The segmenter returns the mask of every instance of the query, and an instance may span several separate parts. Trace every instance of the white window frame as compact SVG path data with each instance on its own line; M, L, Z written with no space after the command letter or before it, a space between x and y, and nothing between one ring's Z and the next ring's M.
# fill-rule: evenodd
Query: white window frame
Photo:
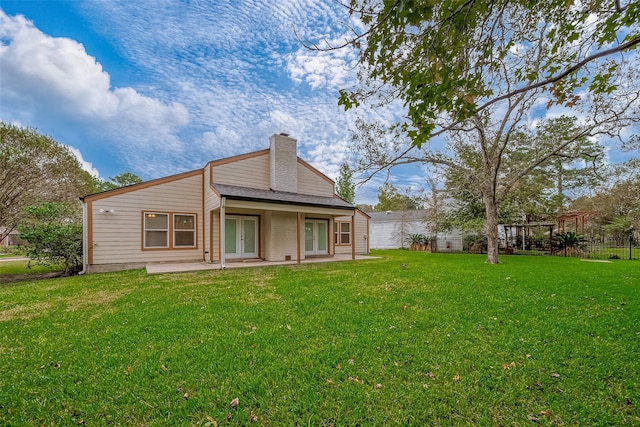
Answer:
M143 217L143 234L144 238L143 247L145 249L166 249L170 248L170 235L169 235L171 227L171 214L164 212L144 212ZM166 246L149 246L147 243L147 231L157 232L159 231L166 232ZM167 217L167 229L147 228L147 215L162 215Z
M351 222L345 221L335 221L334 240L335 245L342 246L351 246ZM347 224L349 231L344 233L342 230L342 224ZM342 243L342 236L344 235L348 236L348 243Z
M174 213L172 215L173 237L173 248L179 249L188 248L197 248L197 237L196 233L197 221L197 217L195 214L179 213ZM180 229L176 228L175 223L177 216L187 216L193 218L193 229ZM176 232L192 232L193 238L193 245L177 245Z

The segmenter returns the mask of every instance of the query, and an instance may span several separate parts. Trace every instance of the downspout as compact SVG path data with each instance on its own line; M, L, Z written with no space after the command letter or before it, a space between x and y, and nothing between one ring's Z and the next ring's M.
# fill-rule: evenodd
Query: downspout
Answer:
M77 275L82 275L86 274L87 270L87 255L88 251L87 244L87 206L83 198L79 198L82 202L83 209L82 220L83 227L82 236L82 249L83 255L82 270Z
M225 218L226 198L222 196L221 200L220 211L220 238L221 254L220 252L221 269L225 269L226 265L225 252L226 252L225 241L226 238L225 233L226 226L225 225Z

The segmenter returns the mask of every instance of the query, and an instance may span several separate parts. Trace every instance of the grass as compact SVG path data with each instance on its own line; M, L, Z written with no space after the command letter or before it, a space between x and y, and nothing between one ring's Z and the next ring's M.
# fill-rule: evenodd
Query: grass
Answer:
M2 281L2 276L7 275L35 275L53 272L63 271L63 267L56 265L45 265L39 264L34 261L29 262L28 260L10 261L9 260L0 262L0 284Z
M485 265L483 255L455 255L379 250L380 259L354 262L273 267L148 276L142 270L30 282L0 289L0 425L281 425L285 426L420 425L640 425L640 267L636 261L601 263L550 257L504 257L501 265ZM237 397L237 408L229 405Z
M583 255L568 255L573 257L593 259L607 259L640 260L640 248L634 246L630 252L629 247L604 247L592 246L594 247L587 246L584 250ZM527 250L515 249L513 253L519 255L542 256L550 256L547 252L539 250ZM552 256L563 257L563 252L561 251Z

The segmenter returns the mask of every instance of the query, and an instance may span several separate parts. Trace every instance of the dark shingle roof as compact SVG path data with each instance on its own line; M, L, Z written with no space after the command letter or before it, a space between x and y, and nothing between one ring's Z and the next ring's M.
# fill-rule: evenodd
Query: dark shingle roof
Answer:
M240 200L271 203L281 203L306 206L322 207L351 210L356 207L341 199L336 197L327 197L286 192L242 187L215 183L212 184L215 189L221 196L231 200Z

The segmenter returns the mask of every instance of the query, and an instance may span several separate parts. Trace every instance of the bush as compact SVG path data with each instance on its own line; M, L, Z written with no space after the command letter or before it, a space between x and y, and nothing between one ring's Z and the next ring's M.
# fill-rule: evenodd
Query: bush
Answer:
M61 203L50 203L44 202L39 205L29 207L25 209L27 216L18 228L21 238L26 244L26 255L42 264L58 264L64 266L64 275L74 275L82 269L82 225L79 213L72 206Z

